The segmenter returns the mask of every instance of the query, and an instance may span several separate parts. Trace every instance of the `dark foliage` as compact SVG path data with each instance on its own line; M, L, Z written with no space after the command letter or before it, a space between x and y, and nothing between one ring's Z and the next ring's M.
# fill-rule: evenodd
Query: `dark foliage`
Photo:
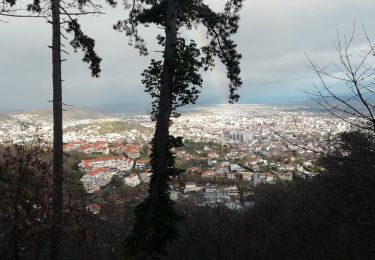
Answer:
M168 186L168 181L180 172L174 165L174 159L170 149L182 143L181 139L172 138L169 134L170 118L179 116L177 109L187 104L194 104L198 98L203 81L199 73L202 69L206 70L214 65L214 58L218 57L227 69L227 75L230 81L229 88L230 92L229 101L233 102L238 100L239 96L235 92L242 83L240 77L239 60L241 56L236 51L236 46L230 38L238 29L239 11L242 6L242 0L228 0L225 5L224 12L218 13L213 11L200 0L191 1L161 0L136 0L134 1L125 1L125 8L129 10L129 18L114 25L114 29L125 33L130 38L129 43L139 50L141 55L146 55L148 51L143 38L139 35L138 26L153 24L165 28L165 35L157 35L158 44L164 47L163 61L152 60L150 65L142 74L143 78L142 82L145 86L145 91L149 93L153 99L151 115L156 122L156 128L154 137L151 158L153 176L150 183L149 197L137 207L136 214L137 221L132 236L128 237L126 244L128 248L127 252L129 255L156 258L165 253L166 246L177 237L177 229L175 225L180 218L173 208L173 203L169 197ZM198 46L194 40L187 40L179 33L183 28L190 30L202 24L206 29L209 42L206 46Z
M51 218L51 200L52 196L51 181L51 166L49 158L49 152L43 147L39 145L23 145L7 146L2 155L2 161L0 167L0 252L1 258L11 259L26 258L38 258L42 251L46 246L45 241L48 237L48 232L50 228Z
M158 186L159 194L157 202L151 200L151 196L148 197L136 207L135 212L136 222L132 233L127 239L125 243L125 253L130 256L138 258L156 257L157 258L166 253L166 248L169 242L177 237L178 231L175 225L182 217L176 213L173 207L174 205L169 196L169 187L168 183L171 178L178 175L180 170L175 167L174 156L170 151L169 154L169 166L167 174L162 175L162 178L155 178L155 175L152 176L150 184L149 193L151 193L154 185ZM169 144L170 146L169 152L172 147L182 147L182 139L170 136ZM156 164L154 155L157 151L157 147L153 145L151 156L151 164Z
M249 219L248 232L253 233L255 239L252 245L252 249L255 256L265 259L273 259L278 256L284 259L370 259L375 251L374 243L375 237L374 229L375 225L375 153L373 136L358 132L342 133L339 138L338 149L342 154L341 158L323 157L322 162L325 166L326 172L310 180L297 180L289 184L282 183L272 186L261 187L256 193L256 207L249 212ZM358 162L358 159L369 159L370 164Z
M182 54L194 52L192 57L188 60L184 62L207 70L214 65L214 58L217 56L227 69L227 76L230 81L229 88L230 92L229 101L234 102L238 100L239 95L235 93L242 83L240 76L240 67L239 67L241 56L236 50L237 45L230 38L232 34L236 33L238 29L239 15L243 0L229 0L227 1L223 12L215 12L201 0L184 0L178 2L178 10L177 25L179 29L184 28L188 30L196 29L199 25L203 25L206 29L206 36L209 41L207 45L198 47L193 40L189 45L189 49L185 50L185 40L180 36L177 50ZM119 21L114 25L114 29L125 33L129 38L129 43L139 50L142 55L147 55L148 51L143 38L139 35L138 26L142 24L146 26L150 24L155 24L165 27L165 21L167 1L163 0L159 1L138 0L136 1L125 1L125 7L130 11L129 19ZM158 35L159 44L164 44L164 37ZM197 83L192 80L190 84L201 87L201 82ZM174 75L180 75L176 71ZM155 61L152 61L152 67Z
M81 49L84 53L83 62L89 63L92 76L95 77L99 77L99 73L101 72L100 66L101 58L97 54L94 49L95 45L95 41L82 32L81 27L76 19L73 19L68 22L68 28L65 30L69 33L73 33L74 37L70 42L71 46L77 51L77 49Z

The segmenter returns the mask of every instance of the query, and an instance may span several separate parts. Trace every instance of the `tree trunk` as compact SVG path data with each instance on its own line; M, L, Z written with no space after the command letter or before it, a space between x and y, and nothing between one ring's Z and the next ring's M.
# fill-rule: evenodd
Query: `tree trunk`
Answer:
M51 0L52 22L52 57L53 69L52 73L53 81L53 119L54 123L53 130L54 128L53 139L53 199L52 226L50 255L51 259L61 259L60 249L59 251L61 233L63 224L63 137L62 114L62 90L61 67L61 47L60 24L60 0Z
M154 135L154 150L155 162L153 166L154 181L151 197L154 205L158 204L160 192L158 189L158 183L164 179L165 179L165 175L168 168L168 148L169 128L169 124L172 107L172 102L174 75L174 71L177 48L176 49L177 39L177 0L168 0L165 31L166 39L164 53L164 61L159 101L155 134Z

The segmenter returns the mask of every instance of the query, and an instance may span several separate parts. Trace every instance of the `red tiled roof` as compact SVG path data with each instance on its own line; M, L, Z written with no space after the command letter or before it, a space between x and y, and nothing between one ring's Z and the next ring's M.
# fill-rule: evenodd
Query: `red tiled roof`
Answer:
M100 210L101 208L101 206L95 203L93 203L89 205L89 208L93 209L97 209Z
M142 160L138 160L137 159L136 164L140 164L145 163L146 164L150 163L150 160L149 159L146 159Z
M82 160L82 163L88 163L101 161L118 160L128 161L129 160L125 157L119 156L114 156L112 157L100 157L93 159L86 160Z
M87 173L86 175L93 176L94 176L101 173L108 172L108 170L104 168L97 168Z

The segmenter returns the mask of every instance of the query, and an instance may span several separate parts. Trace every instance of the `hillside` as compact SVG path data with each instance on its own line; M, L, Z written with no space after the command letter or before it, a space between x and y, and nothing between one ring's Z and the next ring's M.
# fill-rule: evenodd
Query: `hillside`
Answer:
M6 114L0 113L0 120L10 120L14 118L12 117L11 116Z
M95 111L81 109L75 108L70 108L66 111L63 111L63 119L71 120L94 119L100 119L109 118L106 115ZM19 114L27 114L34 115L46 118L52 118L52 110L48 109L37 109L35 110L30 110L24 111L20 113L16 113L16 115Z

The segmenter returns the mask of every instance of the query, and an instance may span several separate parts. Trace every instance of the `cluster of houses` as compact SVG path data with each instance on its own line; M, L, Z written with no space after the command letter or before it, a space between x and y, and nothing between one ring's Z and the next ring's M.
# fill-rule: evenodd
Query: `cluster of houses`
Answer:
M64 144L63 148L65 152L75 151L82 152L88 154L92 154L96 153L101 154L109 154L110 152L108 143L104 141L99 141L91 143L89 143L85 141L80 140L78 141L74 141Z
M170 198L175 201L182 198L185 199L189 198L190 200L195 202L198 206L205 206L214 207L220 204L232 209L237 210L254 205L247 200L243 200L243 198L241 203L240 198L241 196L238 187L234 185L226 186L221 186L209 184L203 185L198 186L195 182L186 182L184 189L170 189ZM247 197L253 193L245 193L241 195Z
M139 158L141 156L140 152L141 148L139 145L132 144L128 145L124 145L120 143L113 145L110 150L112 152L110 153L121 155L121 154L125 154L128 158L135 159Z
M111 157L103 157L92 159L87 160L83 160L78 165L81 172L85 175L80 179L83 184L85 189L88 193L92 193L99 190L100 188L109 184L113 176L116 175L123 178L125 184L129 186L134 187L141 183L145 183L149 182L151 177L152 173L148 171L149 167L149 160L140 160L135 163L131 159L121 156L115 156ZM131 174L129 173L133 168L134 165L136 169L143 171L138 174L134 173Z
M81 161L78 166L81 172L85 174L81 179L85 189L89 193L97 191L102 187L110 183L111 180L114 175L120 175L125 172L129 172L133 167L134 161L125 157L121 156L115 156L111 157L103 157Z
M104 141L89 142L82 140L78 140L76 141L72 141L64 144L63 148L65 152L75 151L82 152L88 154L105 154L107 155L111 153L118 155L125 155L131 159L135 159L140 158L141 154L140 155L141 146L133 144L125 145L121 143L114 143L110 145L108 142Z
M292 163L270 163L266 160L252 156L244 163L246 170L238 164L225 161L219 163L216 159L208 158L207 163L210 168L202 171L201 174L201 178L225 178L231 180L237 180L251 182L255 186L262 183L274 184L277 180L286 181L291 181L294 177L296 175L303 177L310 177L315 175L318 173L313 173L307 170L313 167L312 161L305 161L302 165L294 163L296 159L293 157L289 158ZM189 171L199 171L199 168L195 169L197 167L191 167Z
M234 163L224 162L219 162L219 163L215 160L208 160L208 165L213 167L211 169L205 170L201 172L201 178L213 179L216 178L225 178L231 180L239 180L248 182L252 182L254 186L255 186L261 183L275 183L275 178L273 173L267 172L255 172L246 170L238 164Z
M134 187L143 182L149 182L152 174L147 170L150 168L150 164L149 160L141 160L140 157L141 146L133 144L125 145L121 143L109 143L105 141L88 142L83 140L76 140L64 144L64 151L67 152L75 151L90 154L101 154L106 155L113 154L113 156L99 157L94 159L82 160L78 167L83 174L81 180L87 193L92 193L98 191L102 187L110 183L113 176L116 175L123 178L125 184ZM130 172L133 168L141 173L138 174L134 173L130 174Z

